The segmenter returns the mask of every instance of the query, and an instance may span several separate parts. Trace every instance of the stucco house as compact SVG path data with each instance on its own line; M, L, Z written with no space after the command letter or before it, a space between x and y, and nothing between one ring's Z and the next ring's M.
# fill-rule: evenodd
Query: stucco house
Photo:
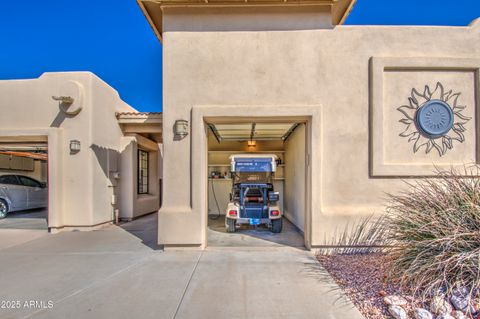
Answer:
M229 132L250 131L239 124L263 125L263 134L281 124L299 125L287 141L260 139L255 151L274 151L283 156L284 172L277 183L283 183L285 215L303 231L306 248L319 246L338 228L358 217L383 212L384 192L397 192L403 185L401 178L423 178L433 175L435 165L442 167L477 161L480 48L480 20L466 27L341 26L354 4L355 0L273 1L249 0L245 1L137 0L163 47L163 135L164 163L163 167L164 201L159 213L159 244L204 247L207 243L207 214L216 210L209 199L210 188L225 181L209 181L209 169L225 162L224 154L248 150L247 141L240 143L221 137ZM174 138L172 128L177 120L187 120L191 126L190 136L180 140ZM220 139L212 138L212 127L219 131ZM420 107L422 116L414 117Z
M336 230L361 217L384 212L384 192L398 192L404 186L402 179L430 178L437 167L449 167L477 161L479 145L478 108L480 101L480 19L466 27L342 26L354 4L355 0L238 1L138 0L139 5L163 47L163 113L140 113L124 103L113 89L91 73L46 73L36 80L0 81L0 102L6 115L0 117L0 142L8 143L25 141L48 145L49 227L52 231L63 229L91 229L113 221L117 218L130 219L158 210L158 243L166 247L207 248L209 215L224 214L229 195L229 155L247 152L275 154L279 159L275 187L280 193L285 217L303 233L305 248L320 247Z

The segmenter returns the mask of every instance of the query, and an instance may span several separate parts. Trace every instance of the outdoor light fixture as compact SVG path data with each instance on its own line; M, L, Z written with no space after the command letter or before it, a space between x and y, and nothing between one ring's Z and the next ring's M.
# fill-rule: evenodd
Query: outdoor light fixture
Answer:
M71 140L70 143L70 150L71 154L74 154L78 153L81 149L81 144L79 140Z
M248 148L249 147L256 147L256 141L254 140L251 140L247 141Z
M188 134L189 128L189 124L187 120L176 120L174 126L174 133L175 137L173 137L177 140L185 138Z

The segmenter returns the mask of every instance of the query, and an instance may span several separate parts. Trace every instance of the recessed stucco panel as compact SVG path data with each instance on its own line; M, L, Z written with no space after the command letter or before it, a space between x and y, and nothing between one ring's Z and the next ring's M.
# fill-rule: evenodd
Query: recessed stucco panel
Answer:
M385 164L408 164L419 163L428 165L435 164L462 164L468 162L476 162L476 123L475 116L476 105L475 96L475 73L471 71L403 71L388 71L384 73L384 99L383 104L384 119L383 123L372 123L372 125L383 125L383 148ZM426 85L433 92L436 88L439 82L446 93L452 89L452 94L461 93L457 100L458 106L467 106L461 113L465 118L470 118L464 126L466 130L463 134L465 138L464 142L453 140L451 149L447 149L445 154L440 155L434 147L426 154L427 146L422 147L415 153L413 149L414 141L407 142L409 138L400 136L407 128L405 124L399 121L407 117L397 109L404 105L410 106L408 98L412 96L412 90L415 89L423 93ZM454 138L459 137L451 130L447 135ZM442 138L434 139L442 147ZM453 109L454 98L448 101ZM418 131L417 127L411 131ZM459 119L455 118L455 124Z
M478 161L478 112L479 72L480 60L475 58L421 57L410 58L400 57L372 57L370 66L371 84L370 119L371 141L370 147L371 165L371 175L376 176L419 176L430 176L435 174L436 167L449 168L453 165L461 165ZM430 137L420 131L416 112L430 100L443 102L453 113L453 127L441 136ZM397 105L404 91L408 91L403 99L404 103Z

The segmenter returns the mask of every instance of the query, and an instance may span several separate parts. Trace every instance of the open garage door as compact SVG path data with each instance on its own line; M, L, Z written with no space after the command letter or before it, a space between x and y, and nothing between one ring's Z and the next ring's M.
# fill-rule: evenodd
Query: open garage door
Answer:
M269 120L255 119L239 121L235 119L223 118L221 120L208 122L208 223L207 236L208 246L280 246L304 247L306 180L306 122L279 118Z
M47 233L48 229L48 145L45 136L45 142L41 137L34 141L25 140L25 137L20 138L10 137L7 139L1 139L0 144L0 233L3 231L24 231L24 240L29 240L30 237L38 234L38 232Z

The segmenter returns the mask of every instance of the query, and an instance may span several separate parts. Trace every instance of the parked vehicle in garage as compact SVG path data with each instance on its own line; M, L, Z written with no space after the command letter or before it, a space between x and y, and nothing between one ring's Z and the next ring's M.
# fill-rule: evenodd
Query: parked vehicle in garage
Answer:
M226 213L225 224L227 232L235 232L237 227L242 224L255 225L266 224L273 233L280 233L282 229L282 213L277 203L279 200L279 193L274 191L272 180L276 169L276 165L277 155L240 154L230 156L232 181L233 181L232 190Z
M30 177L19 175L15 175L4 175L0 176L0 219L6 217L8 213L22 210L47 207L48 202L48 192L46 183L40 182Z

